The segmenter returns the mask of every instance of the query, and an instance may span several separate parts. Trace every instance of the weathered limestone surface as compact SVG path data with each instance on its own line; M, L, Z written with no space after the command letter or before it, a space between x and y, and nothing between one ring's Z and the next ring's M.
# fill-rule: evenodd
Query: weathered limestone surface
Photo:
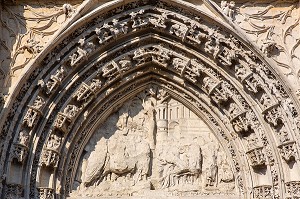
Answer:
M0 193L0 198L26 199L83 198L189 198L193 199L210 198L258 198L291 199L300 197L300 168L299 163L300 117L299 113L300 19L299 1L255 1L165 0L121 1L94 0L61 2L35 1L10 1L2 0L0 6Z

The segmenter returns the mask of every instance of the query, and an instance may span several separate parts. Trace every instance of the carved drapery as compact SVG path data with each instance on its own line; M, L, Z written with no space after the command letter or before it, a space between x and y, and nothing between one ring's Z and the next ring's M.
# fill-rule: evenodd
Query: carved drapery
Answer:
M280 198L284 196L285 179L282 173L283 162L298 161L298 146L292 144L298 137L298 118L296 105L281 80L263 60L255 54L255 49L251 49L244 44L241 39L229 29L201 13L178 4L183 9L179 10L165 1L151 2L129 2L126 8L117 4L115 8L102 14L96 13L83 23L72 29L40 63L36 63L17 96L3 124L1 137L19 137L21 126L35 133L30 133L31 138L38 137L36 146L30 146L29 151L33 151L27 161L22 163L32 166L24 180L30 184L30 197L51 193L51 198L54 193L65 196L71 191L78 160L86 142L93 132L93 127L107 117L117 105L142 90L150 83L163 87L174 97L192 109L209 124L222 145L228 148L227 153L237 174L236 179L240 194L248 198L261 194L266 198L270 195L274 198ZM41 167L52 167L55 178L55 187L45 187L35 184L40 178ZM258 173L262 168L270 172L270 185L248 183L244 179ZM26 106L29 110L24 113L24 124L17 125L19 120L15 113ZM33 96L41 96L46 104L36 108ZM261 145L249 147L252 135L256 135ZM2 154L13 149L6 140ZM9 165L2 165L6 157L1 155L2 174ZM285 113L284 109L294 107L294 114ZM281 132L285 139L278 139L277 132ZM61 154L67 154L66 158L60 160ZM25 95L26 91L34 94L31 96ZM270 96L276 95L278 102ZM125 45L116 45L122 41ZM139 6L141 11L134 10ZM169 35L168 39L162 35Z

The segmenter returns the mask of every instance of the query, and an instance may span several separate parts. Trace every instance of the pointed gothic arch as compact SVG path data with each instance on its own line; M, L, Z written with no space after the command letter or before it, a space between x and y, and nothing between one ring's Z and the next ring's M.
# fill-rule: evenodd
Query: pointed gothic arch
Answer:
M25 198L50 198L56 196L66 197L71 192L81 155L86 144L99 124L124 102L151 85L163 88L174 98L195 112L200 118L204 119L229 156L235 174L236 195L245 198L272 197L276 198L293 197L293 187L300 185L299 171L298 142L299 136L298 107L288 87L264 57L250 44L237 34L227 25L212 18L204 12L191 7L180 1L116 1L100 7L76 22L54 41L54 46L44 50L36 61L27 70L6 107L8 111L2 123L2 131L3 145L1 159L1 172L4 177L2 194L7 197L18 193L23 194ZM262 182L258 180L262 176L269 176L268 180ZM47 145L52 138L59 145Z

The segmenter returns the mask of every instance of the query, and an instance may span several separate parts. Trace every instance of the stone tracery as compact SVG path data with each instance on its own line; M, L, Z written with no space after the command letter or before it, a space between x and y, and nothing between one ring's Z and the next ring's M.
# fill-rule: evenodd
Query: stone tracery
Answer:
M193 26L189 27L188 23L185 24L189 31L197 32L198 36L190 37L185 33L182 39L182 22L190 18L189 13L183 13L171 15L173 8L163 1L157 5L146 7L143 12L138 13L138 19L132 15L124 14L119 16L129 20L125 22L118 20L108 20L102 25L91 21L92 27L87 27L88 31L77 36L79 46L70 51L68 47L61 48L60 52L65 55L54 69L50 69L51 65L57 63L51 57L51 52L44 61L47 69L42 71L38 77L31 79L35 82L48 70L52 71L46 84L39 84L47 90L38 90L29 84L29 90L36 92L48 99L48 106L52 100L57 102L52 113L48 111L49 117L41 118L43 126L39 128L34 122L38 121L39 112L24 117L25 127L36 130L36 135L41 137L36 147L35 158L31 157L31 161L38 161L41 153L42 158L39 164L55 168L59 165L70 165L65 167L63 178L59 179L62 188L47 185L35 185L35 181L41 177L36 174L46 172L42 167L39 173L37 165L33 166L31 180L31 196L36 195L36 187L40 194L52 193L65 194L71 190L72 178L76 169L72 168L78 160L76 153L82 151L83 144L91 132L86 132L85 138L71 133L82 127L74 121L79 121L86 125L85 120L80 113L88 113L86 120L96 125L99 117L104 118L108 114L112 104L105 102L103 106L97 105L93 108L90 102L93 100L100 104L104 96L117 103L125 93L130 93L138 85L121 89L125 82L114 85L121 77L129 81L147 81L146 75L152 76L152 80L162 81L164 78L176 84L184 84L184 89L190 93L182 97L179 90L176 95L186 99L181 101L193 103L205 116L212 124L214 116L219 118L214 126L221 126L220 119L229 124L222 127L226 132L218 131L217 137L226 145L231 145L231 157L235 163L235 171L243 173L245 168L240 168L237 164L242 159L253 167L254 173L262 167L269 172L272 179L268 184L266 192L265 184L258 182L248 186L253 187L254 193L270 194L275 198L280 198L280 192L283 188L279 181L285 178L280 175L282 168L277 166L282 164L279 154L287 161L297 160L297 146L293 145L293 140L282 139L278 147L271 144L274 140L272 133L265 133L279 131L296 136L294 120L295 116L284 114L282 105L275 100L270 99L270 94L278 95L277 100L281 102L288 99L284 90L276 85L268 83L268 81L278 81L272 72L253 54L249 55L242 43L236 41L226 32L224 27L212 28L207 24L192 20ZM142 46L138 41L134 41L125 48L119 47L113 48L107 57L101 58L101 45L111 45L115 40L137 31L142 31L143 28L149 28L156 33L167 34L172 34L177 43L182 42L186 45L191 45L190 48L181 48L161 38L153 36L141 35L141 40L147 44ZM255 134L262 144L246 151L248 159L243 159L236 149L241 143L231 135L234 131L243 138ZM76 145L66 146L59 152L58 147L51 151L47 146L53 137L49 130L52 126L63 133L62 139ZM69 75L71 70L80 72L80 76L75 78L73 83ZM53 98L54 93L58 93L61 85L67 85L58 99ZM71 154L65 162L59 159L62 151ZM214 181L213 171L208 177L207 185L211 186ZM86 67L86 71L79 69L88 59L92 60ZM95 52L100 54L99 61L92 63ZM77 94L73 94L77 90L80 94L87 92L87 98L82 98ZM88 112L93 112L98 108L103 112L93 116ZM255 65L261 65L262 71L256 71ZM254 108L250 105L256 102L260 108ZM245 185L240 187L241 195L245 190ZM28 110L34 111L35 101ZM100 32L99 27L105 27L105 33ZM235 67L243 67L245 71L238 71ZM213 110L208 112L205 106L211 106ZM92 94L94 99L85 100ZM202 54L207 55L211 60L206 59ZM93 36L89 35L91 31L95 31ZM200 49L198 54L192 50ZM87 104L80 106L82 100ZM149 20L142 20L145 15ZM92 84L100 81L98 86ZM202 20L206 23L206 15ZM165 45L158 45L159 41ZM212 168L216 165L212 161ZM168 86L180 87L169 84ZM125 51L126 57L122 56ZM155 65L150 68L149 64ZM26 119L33 117L37 119ZM15 123L11 122L10 127ZM236 77L232 75L236 72ZM98 89L93 90L94 86ZM246 71L251 73L247 75Z

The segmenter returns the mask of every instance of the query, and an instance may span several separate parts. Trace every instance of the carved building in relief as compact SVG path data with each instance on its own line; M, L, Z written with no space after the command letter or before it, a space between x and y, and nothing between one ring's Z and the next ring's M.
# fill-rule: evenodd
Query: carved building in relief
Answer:
M203 198L284 199L300 198L300 175L299 154L300 126L299 77L300 51L299 0L271 1L260 0L248 2L241 0L232 1L190 0L117 0L113 1L71 0L66 3L61 1L1 0L0 8L0 198L24 199L87 198L184 198L199 199Z

